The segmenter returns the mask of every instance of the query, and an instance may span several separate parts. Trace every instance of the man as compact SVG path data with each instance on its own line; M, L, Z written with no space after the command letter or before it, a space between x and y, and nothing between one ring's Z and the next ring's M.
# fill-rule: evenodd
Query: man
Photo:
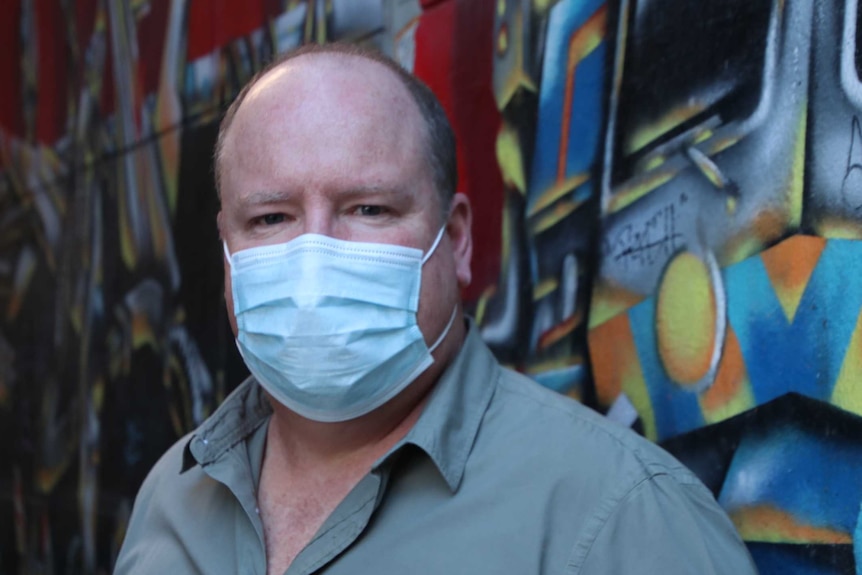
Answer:
M241 93L223 120L216 151L216 175L222 203L218 223L225 246L225 296L238 346L252 374L198 430L172 447L154 468L139 492L116 573L420 574L577 573L755 573L751 562L731 523L697 479L657 447L579 405L500 367L461 312L459 289L470 282L471 210L466 196L455 193L454 139L439 104L425 87L388 60L354 47L331 46L303 48L263 71Z

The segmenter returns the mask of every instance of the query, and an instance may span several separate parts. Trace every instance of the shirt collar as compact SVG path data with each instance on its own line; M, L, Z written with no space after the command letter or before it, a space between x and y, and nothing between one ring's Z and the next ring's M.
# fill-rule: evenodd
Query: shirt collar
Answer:
M434 463L452 492L457 490L464 472L466 462L495 387L499 371L499 364L482 340L473 322L468 320L469 327L461 350L439 378L423 411L413 428L383 457L374 465L375 469L387 462L406 445L414 445L424 451ZM229 449L247 437L270 416L272 410L262 388L249 376L198 429L189 440L184 451L183 472L197 464L204 466L217 460Z
M192 435L185 446L182 473L196 464L204 466L217 460L228 450L244 439L271 415L272 409L261 386L250 376L225 399L220 406Z
M468 457L495 388L499 372L499 364L482 340L472 320L468 320L469 328L461 349L456 357L440 377L423 412L417 422L404 438L379 460L375 467L382 465L408 444L415 445L425 452L435 464L452 492L456 491L462 478Z

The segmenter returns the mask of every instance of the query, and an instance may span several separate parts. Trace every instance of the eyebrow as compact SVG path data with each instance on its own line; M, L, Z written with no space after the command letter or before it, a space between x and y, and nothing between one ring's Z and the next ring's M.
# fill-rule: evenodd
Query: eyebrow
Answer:
M254 206L289 202L295 198L296 194L290 192L285 190L264 190L251 193L245 196L240 199L241 203Z
M339 197L357 197L373 195L388 196L396 195L405 192L403 190L387 187L369 186L367 187L363 187L351 188L337 192L335 195Z
M241 199L241 203L247 206L263 206L295 202L300 194L286 190L261 190L249 194ZM409 190L380 186L367 186L344 189L333 193L332 197L341 200L349 200L353 198L361 198L367 196L392 197L409 196Z

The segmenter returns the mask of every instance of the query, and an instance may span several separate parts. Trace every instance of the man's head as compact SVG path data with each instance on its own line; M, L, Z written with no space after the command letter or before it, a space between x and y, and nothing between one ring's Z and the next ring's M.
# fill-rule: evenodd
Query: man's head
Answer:
M455 193L454 140L442 109L427 89L384 57L341 46L307 49L287 56L255 78L232 106L220 129L216 169L222 206L218 227L231 253L258 246L284 243L310 232L343 240L395 244L428 251L442 226L446 228L441 243L423 267L417 322L428 344L436 340L459 304L460 288L470 283L471 215L466 196ZM463 328L458 321L434 356L453 351L446 342L463 338ZM225 275L227 308L235 332L230 271L226 264Z
M263 68L246 84L228 109L220 125L214 154L215 180L217 192L221 198L221 167L225 137L237 112L248 94L261 78L290 60L309 55L352 56L378 63L390 71L403 85L412 98L425 124L425 143L427 157L437 191L440 196L442 212L445 217L452 198L457 190L457 167L455 138L445 113L437 98L427 86L392 60L376 52L353 44L335 43L331 44L309 44L281 56Z

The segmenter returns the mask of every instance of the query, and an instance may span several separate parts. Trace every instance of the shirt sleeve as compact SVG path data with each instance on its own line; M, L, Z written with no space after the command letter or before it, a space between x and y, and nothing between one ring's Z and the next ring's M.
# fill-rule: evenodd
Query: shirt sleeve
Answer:
M668 474L657 474L639 483L614 505L600 526L581 561L569 565L568 573L583 575L659 573L666 575L698 574L703 575L756 575L757 571L745 546L728 517L715 501L711 493L699 483L684 483Z

